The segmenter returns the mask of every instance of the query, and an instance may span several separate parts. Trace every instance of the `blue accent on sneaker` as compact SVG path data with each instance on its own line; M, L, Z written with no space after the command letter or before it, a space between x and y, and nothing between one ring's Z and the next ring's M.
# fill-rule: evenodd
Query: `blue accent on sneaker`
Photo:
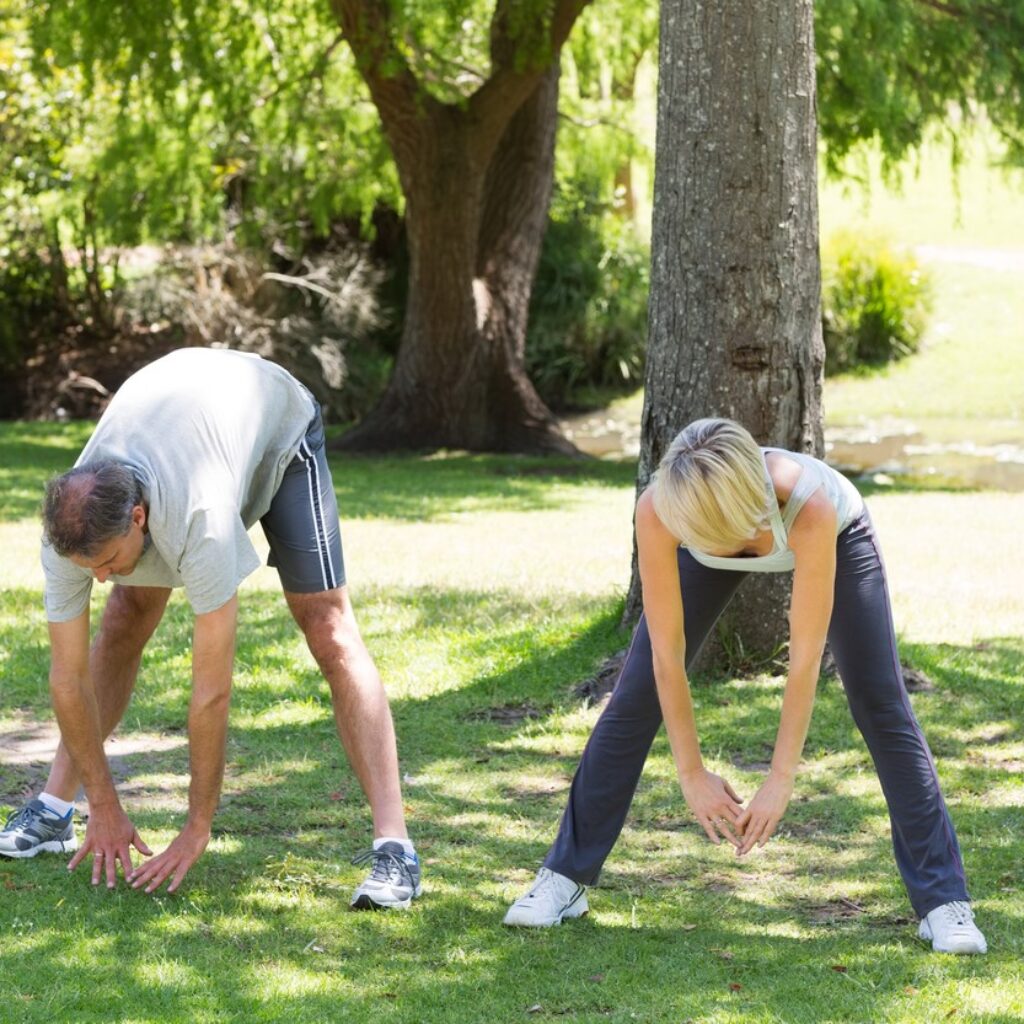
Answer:
M353 858L352 864L372 862L371 872L354 892L350 904L353 909L372 910L393 908L408 909L413 899L422 893L421 870L418 858L415 854L410 858L404 851L402 845L396 842L387 842L375 849L367 850Z

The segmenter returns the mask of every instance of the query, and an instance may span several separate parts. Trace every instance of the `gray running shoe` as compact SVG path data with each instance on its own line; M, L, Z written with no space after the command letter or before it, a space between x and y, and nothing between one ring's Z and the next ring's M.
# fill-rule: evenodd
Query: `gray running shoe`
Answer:
M70 810L64 818L59 816L37 799L32 799L8 818L0 835L0 855L13 858L31 858L42 852L58 852L71 853L78 849L78 841L73 824L74 810Z
M388 842L375 849L370 849L354 857L351 863L358 864L372 861L372 868L366 879L355 889L350 904L353 909L372 910L395 908L408 909L413 899L422 893L420 864L415 854L410 860L400 843Z

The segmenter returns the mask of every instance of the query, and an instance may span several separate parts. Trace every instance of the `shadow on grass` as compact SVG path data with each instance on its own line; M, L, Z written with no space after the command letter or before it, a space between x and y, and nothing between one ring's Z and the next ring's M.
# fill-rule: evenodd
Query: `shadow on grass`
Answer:
M87 423L64 424L28 422L0 422L0 450L3 454L0 464L0 521L9 521L38 516L45 484L51 476L70 469L95 425Z
M60 972L70 957L65 940L21 919L4 951L8 1008L17 1007L19 1020L185 1020L486 1022L546 1018L676 1021L724 1019L806 1021L894 1020L939 1019L949 1013L948 1000L929 999L929 988L947 982L990 984L1009 966L1005 957L941 962L942 980L921 944L907 938L908 927L860 920L818 927L801 936L784 935L793 908L767 908L752 916L702 891L679 894L669 923L632 895L601 894L609 906L596 917L540 932L503 931L494 899L467 899L465 888L428 895L407 914L349 915L339 908L345 894L334 886L270 870L258 886L239 884L232 854L221 855L197 870L208 898L151 899L96 891L77 879L63 885L62 915L76 922L74 971ZM998 1024L1019 1020L1013 1013L973 1013L970 1019ZM993 935L1009 932L1020 922L988 914ZM39 869L41 887L62 868ZM243 930L230 925L242 918L249 923Z
M458 452L429 456L410 455L379 457L330 454L330 466L343 519L381 518L420 522L431 521L463 510L518 512L558 508L565 504L564 489L598 485L631 488L635 485L636 460L617 461L506 455L478 455ZM0 422L0 449L4 454L0 472L0 522L37 516L47 478L70 468L92 431L94 424L77 422L69 424Z
M426 865L429 895L407 915L349 915L343 911L357 872L343 864L369 837L368 812L336 739L327 688L311 665L296 660L302 643L278 595L250 592L242 604L237 687L225 790L212 851L196 866L184 892L173 898L93 891L82 871L70 879L54 860L0 866L4 1003L25 1020L100 1020L495 1021L552 1016L591 1020L743 1018L771 1020L940 1019L949 1006L906 1010L907 989L926 989L928 954L916 943L885 835L885 807L877 788L840 791L872 770L836 682L822 685L808 748L811 771L767 860L736 861L709 847L688 817L674 782L664 737L658 738L624 835L592 900L595 918L541 934L506 932L497 927L506 903L527 881L554 833L579 753L598 711L581 709L570 697L571 685L626 639L618 629L618 607L593 606L580 623L552 624L534 602L506 594L426 591L411 593L397 636L378 628L386 595L376 593L365 611L384 676L414 648L458 648L460 675L431 692L393 698L409 815ZM941 763L966 854L993 948L1019 952L1021 916L1001 891L1018 885L1024 810L998 793L1008 780L1001 760L982 758L964 791L962 760L1017 744L1023 641L1005 637L970 648L916 645L908 653L935 680L936 690L913 698L926 733L949 745L951 764ZM751 793L777 722L781 682L727 680L693 687L707 756L725 763L740 792ZM151 645L128 722L148 731L181 731L188 691L189 609L176 602ZM187 756L181 747L126 758L126 799L143 834L176 828L187 799ZM46 644L43 621L6 613L0 643L19 668L37 668ZM5 670L1 705L48 714L45 692ZM1006 956L943 965L948 978L995 983L1009 967ZM538 717L490 721L474 713L511 705L531 707ZM999 744L973 746L979 725L995 722ZM843 917L845 886L856 886L856 913ZM0 597L0 608L25 606L26 594ZM971 1018L1000 1024L1014 1015L975 1013Z

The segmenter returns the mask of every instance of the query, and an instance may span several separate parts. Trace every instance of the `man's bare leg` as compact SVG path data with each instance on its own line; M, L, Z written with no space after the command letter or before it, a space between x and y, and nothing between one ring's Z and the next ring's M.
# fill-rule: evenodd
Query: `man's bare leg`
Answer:
M370 805L375 837L407 838L399 779L395 734L388 701L380 677L360 635L345 586L320 593L305 594L285 592L290 610L305 635L310 649L331 689L336 726L345 751Z
M104 738L108 736L120 721L127 707L134 688L144 648L161 619L170 594L170 588L129 587L115 584L108 599L97 635L90 648L89 667L96 694ZM44 791L63 800L73 801L79 789L81 779L62 742L58 748Z

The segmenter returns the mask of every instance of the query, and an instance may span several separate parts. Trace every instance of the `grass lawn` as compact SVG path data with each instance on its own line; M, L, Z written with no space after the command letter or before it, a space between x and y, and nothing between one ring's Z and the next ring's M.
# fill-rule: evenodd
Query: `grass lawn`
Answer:
M934 747L991 954L977 959L935 956L916 940L909 907L892 862L884 801L835 679L823 681L794 802L776 841L743 861L707 843L684 810L664 737L657 741L624 834L592 896L590 917L540 934L502 930L504 908L528 883L553 834L577 759L598 712L573 700L570 687L626 641L617 625L629 562L633 466L452 455L433 459L334 459L348 570L364 633L388 684L397 725L407 808L425 867L426 894L409 913L352 914L347 896L362 874L347 859L369 843L368 812L335 738L328 692L287 616L272 574L263 569L244 587L226 780L213 843L176 897L93 889L83 869L68 877L59 857L0 863L0 1022L508 1022L553 1019L624 1022L1018 1021L1024 1013L1022 858L1024 854L1022 559L1019 547L992 552L988 537L1016 529L1019 508L1004 494L878 493L871 501L889 560L905 656L936 683L914 703ZM0 605L0 799L11 807L44 771L27 741L51 734L34 506L46 475L69 464L89 427L3 424L0 428L0 536L6 556ZM190 614L176 595L144 661L136 699L110 748L126 805L147 841L157 849L173 837L186 805ZM783 681L769 677L697 682L695 692L707 760L749 797L770 754ZM938 525L950 520L963 531L962 546L943 545Z
M825 405L829 427L869 425L882 430L912 424L934 443L1010 444L1024 448L1024 172L1003 174L992 169L990 161L997 155L992 144L979 136L956 175L951 171L949 147L937 144L926 147L915 165L905 171L899 188L886 188L876 160L865 160L865 189L847 182L821 182L821 228L823 240L840 230L883 236L897 245L920 249L921 261L933 277L935 306L922 352L883 371L842 376L826 382Z

